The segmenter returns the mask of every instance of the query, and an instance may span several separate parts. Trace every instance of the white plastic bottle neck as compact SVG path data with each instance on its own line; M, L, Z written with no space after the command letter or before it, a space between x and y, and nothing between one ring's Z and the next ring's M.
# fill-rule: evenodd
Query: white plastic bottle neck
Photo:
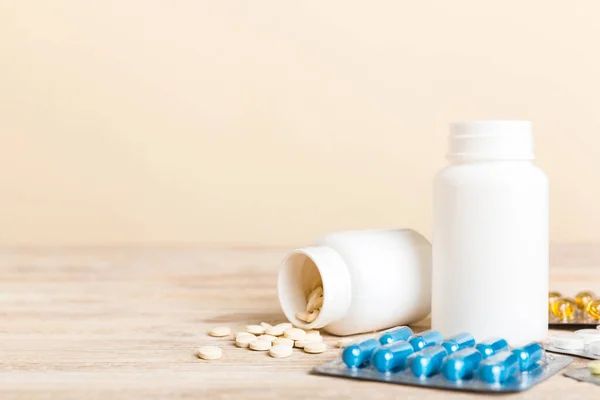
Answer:
M333 248L326 246L315 246L295 250L288 254L281 264L278 283L278 293L282 309L289 321L296 326L307 329L314 329L321 328L344 317L350 305L351 293L351 283L349 273L346 264L339 254ZM323 303L318 316L312 323L307 323L298 319L295 314L306 310L307 296L320 284L323 288Z
M448 142L448 152L446 157L451 164L459 164L490 161L530 161L534 159L532 130L530 121L475 121L451 124Z

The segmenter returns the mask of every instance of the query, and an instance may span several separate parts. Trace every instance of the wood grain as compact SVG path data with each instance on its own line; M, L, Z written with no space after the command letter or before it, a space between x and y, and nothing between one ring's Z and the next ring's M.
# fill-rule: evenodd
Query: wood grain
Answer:
M239 248L214 248L32 248L0 249L0 399L25 398L173 398L252 399L350 398L363 399L412 398L427 399L477 397L470 394L322 377L308 374L312 366L332 359L337 355L334 350L318 355L309 355L297 350L290 359L272 359L267 354L234 347L231 338L215 339L205 334L212 326L225 325L237 329L251 323L284 321L275 296L277 265L287 249ZM586 244L553 245L551 277L551 288L570 293L587 287L600 293L600 245ZM573 399L600 398L600 386L581 383L558 375L528 392L509 396L516 398ZM224 349L223 359L216 361L203 361L195 356L197 347L216 343ZM326 343L333 344L336 338L327 337ZM582 366L586 361L580 360L573 366ZM416 328L426 329L425 321Z

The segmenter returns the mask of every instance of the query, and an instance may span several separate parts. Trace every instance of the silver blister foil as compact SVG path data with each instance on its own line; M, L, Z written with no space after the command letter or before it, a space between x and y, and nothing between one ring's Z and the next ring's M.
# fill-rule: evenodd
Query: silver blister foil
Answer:
M530 371L518 373L517 377L501 384L490 384L475 378L458 381L451 381L439 374L428 378L421 379L413 375L411 371L407 370L389 373L382 373L369 366L362 368L349 368L339 359L330 362L313 368L312 372L316 374L346 378L424 387L440 389L481 392L517 392L527 390L540 383L562 370L574 360L570 357L546 353L536 367Z

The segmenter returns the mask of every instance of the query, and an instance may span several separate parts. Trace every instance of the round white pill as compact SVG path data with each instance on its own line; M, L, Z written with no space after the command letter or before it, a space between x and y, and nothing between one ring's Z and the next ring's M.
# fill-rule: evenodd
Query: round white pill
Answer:
M294 340L298 340L302 339L306 336L306 332L303 330L299 328L290 328L292 329L287 329L284 333L284 337Z
M316 342L322 342L323 340L322 336L318 335L309 335L307 334L302 338L296 341L296 347L302 348L305 346L301 343Z
M319 309L322 307L324 298L321 296L322 297L317 297L312 299L307 303L306 310L309 313L311 313L317 309Z
M244 331L240 332L237 332L235 335L236 340L238 337L245 336L249 336L254 338L255 340L256 338L256 336L250 333Z
M287 323L283 323L271 327L266 329L264 333L275 336L280 336L284 334L285 330L292 328L292 325Z
M246 332L256 335L259 335L264 333L265 332L265 328L260 325L249 325L247 326L246 327Z
M265 332L267 334L275 336L281 336L284 334L285 330L283 327L272 326L272 327L266 329Z
M322 338L312 338L307 336L305 338L295 341L295 347L299 348L303 348L309 343L317 343L322 342Z
M595 342L591 342L588 346L588 349L591 353L595 355L600 356L600 341L593 341Z
M199 348L198 353L198 357L202 359L209 360L213 360L220 359L222 355L222 351L219 347L213 346L204 346Z
M228 327L214 327L209 331L209 335L215 337L222 337L227 336L231 334L231 329Z
M257 340L257 336L250 334L246 334L248 335L241 335L237 336L235 342L236 346L242 348L246 348L248 347L250 342Z
M272 345L270 341L264 340L255 340L249 343L249 347L251 350L260 351L265 351L270 349Z
M307 299L307 304L312 302L317 298L323 295L323 288L320 286L319 286L310 293Z
M268 323L264 322L260 322L262 323L260 325L264 328L266 329L272 327L272 325Z
M293 352L293 350L291 346L280 344L274 346L269 349L269 354L274 358L283 358L291 356Z
M582 337L584 340L584 344L587 345L592 342L596 341L600 341L600 332L596 329L581 329L583 330L579 330L575 331L575 335Z
M320 313L320 310L315 310L310 314L309 314L306 320L306 322L310 324L311 323L315 321L318 317Z
M558 348L568 350L581 350L585 347L584 340L582 337L571 334L561 334L550 337L550 341L552 345Z
M311 333L307 332L305 337L303 338L308 339L310 339L318 341L322 341L323 340L322 336L318 333Z
M274 346L281 345L290 346L288 347L293 347L295 342L292 340L288 338L277 338L273 343Z
M268 335L269 334L259 335L258 338L260 340L265 340L271 342L271 343L275 341L277 338L276 336Z
M306 353L315 354L322 353L326 351L327 347L325 343L321 342L308 342L303 346L304 350Z
M310 313L305 311L299 311L301 312L296 312L295 317L299 320L305 322L308 320Z

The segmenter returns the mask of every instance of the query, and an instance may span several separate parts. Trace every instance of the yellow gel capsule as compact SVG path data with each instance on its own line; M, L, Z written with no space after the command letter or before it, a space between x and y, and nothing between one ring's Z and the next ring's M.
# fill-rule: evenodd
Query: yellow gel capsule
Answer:
M581 291L576 295L575 300L577 307L581 310L585 310L588 303L593 300L596 296L593 292L589 291Z
M566 297L562 297L553 302L551 309L553 315L563 321L569 320L573 318L576 310L576 305L574 301Z
M595 320L600 320L600 298L597 299L589 302L586 307L586 311L589 316Z
M548 299L553 302L555 300L563 296L562 295L562 294L556 291L550 291L548 294Z
M548 293L548 308L550 312L551 310L552 303L562 296L559 292L553 291L552 291Z

